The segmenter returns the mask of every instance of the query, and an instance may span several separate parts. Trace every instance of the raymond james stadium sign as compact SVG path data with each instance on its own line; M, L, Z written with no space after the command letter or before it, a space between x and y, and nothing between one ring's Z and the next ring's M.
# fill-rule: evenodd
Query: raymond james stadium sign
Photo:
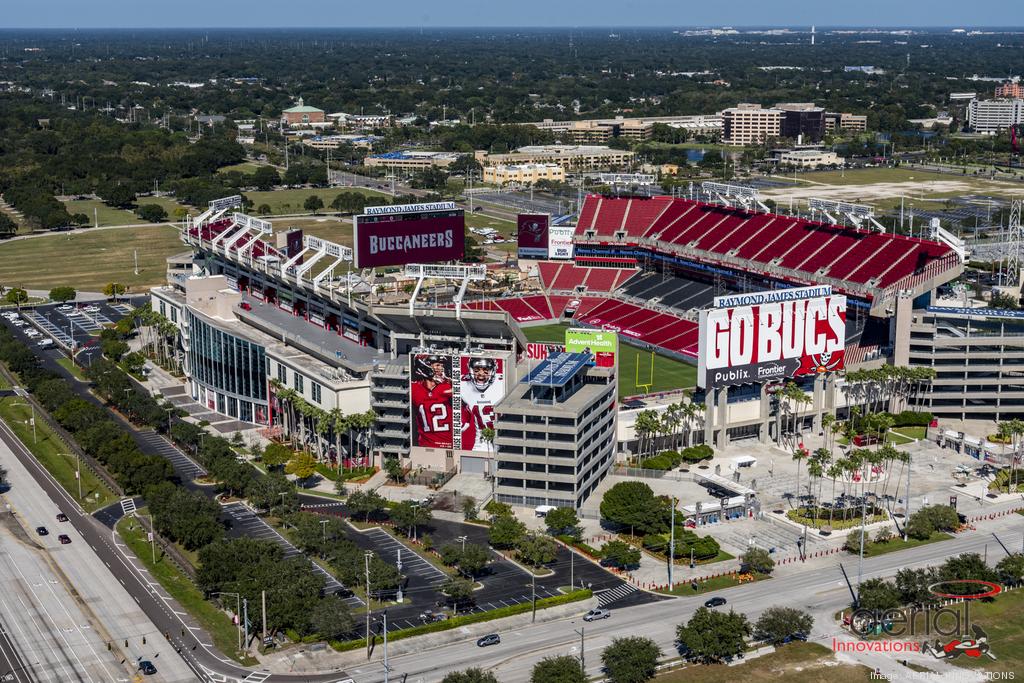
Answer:
M418 213L455 210L457 208L455 202L434 202L428 203L365 207L363 213L366 215L383 215L409 213Z

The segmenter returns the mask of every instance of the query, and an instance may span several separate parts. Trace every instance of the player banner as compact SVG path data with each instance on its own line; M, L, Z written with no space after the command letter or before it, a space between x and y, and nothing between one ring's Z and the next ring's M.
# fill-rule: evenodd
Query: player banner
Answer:
M519 214L517 218L518 258L527 259L544 259L548 257L549 241L549 228L550 216L546 214Z
M504 358L476 355L453 355L442 353L423 353L411 355L410 400L412 416L411 445L428 448L490 452L490 445L483 436L483 429L494 428L495 406L504 398L506 385L506 371Z
M718 297L715 302L718 308L702 311L700 318L698 363L698 386L705 389L802 377L842 370L845 366L846 296L832 294L829 286Z

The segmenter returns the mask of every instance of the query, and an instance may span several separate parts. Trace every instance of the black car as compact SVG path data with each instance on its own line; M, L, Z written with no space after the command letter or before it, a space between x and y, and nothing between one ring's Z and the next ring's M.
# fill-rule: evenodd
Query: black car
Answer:
M641 409L646 407L646 403L640 400L630 400L622 403L622 407L625 409Z
M35 529L38 536L47 536L49 533L48 529L44 526L40 526Z
M58 513L56 517L57 521L61 523L67 522L69 521L67 516L63 513Z
M145 675L152 675L158 672L156 668L151 661L147 660L143 660L139 662L138 669L140 671Z
M482 637L477 640L477 647L483 647L499 644L501 641L499 634L490 634Z
M718 596L711 598L704 603L704 606L708 608L712 608L721 606L727 604L727 600L725 598Z

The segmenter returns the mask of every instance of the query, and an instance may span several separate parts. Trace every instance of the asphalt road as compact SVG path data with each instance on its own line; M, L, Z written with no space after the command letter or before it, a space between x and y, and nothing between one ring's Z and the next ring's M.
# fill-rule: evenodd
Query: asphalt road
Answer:
M611 618L587 624L578 618L567 618L500 633L503 641L498 645L479 649L472 640L431 648L429 658L417 653L390 656L391 680L403 680L407 683L436 683L448 672L476 666L491 672L503 683L528 683L533 665L544 657L562 655L580 656L580 629L584 632L586 670L591 677L600 675L600 652L615 636L642 635L654 639L667 656L675 651L675 626L687 619L711 595L720 595L729 601L728 607L744 613L753 621L768 607L783 605L807 610L817 617L812 639L830 647L832 637L847 637L827 616L849 605L850 597L838 563L827 568L815 567L802 572L699 596L613 610ZM967 552L982 553L987 543L989 560L993 564L1004 556L987 530L998 530L1001 539L1011 548L1021 548L1024 517L1010 514L981 531L964 534L951 540L866 559L864 563L864 578L893 575L898 569L939 564L951 555ZM362 668L358 683L378 683L383 677L371 672L379 670L379 656ZM857 559L843 556L842 560L855 582L857 571Z

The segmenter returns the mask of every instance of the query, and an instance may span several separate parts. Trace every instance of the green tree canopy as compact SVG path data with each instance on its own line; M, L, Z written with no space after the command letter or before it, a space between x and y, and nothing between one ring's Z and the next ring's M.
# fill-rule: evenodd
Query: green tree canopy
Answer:
M771 607L763 612L754 625L754 633L757 638L775 645L781 644L785 639L798 633L809 634L813 625L814 619L810 614L798 609L787 607Z
M567 655L546 657L536 664L532 670L530 683L586 683L587 679L583 672L578 658Z
M645 637L634 636L632 637L614 638L609 646L604 649L601 656L610 683L644 683L655 676L657 663L662 654L661 650L653 640Z
M59 286L52 288L49 292L49 298L53 301L61 302L61 303L73 300L76 298L77 294L75 288L68 286Z
M694 614L689 621L677 627L677 639L686 649L689 657L698 661L709 662L719 662L734 657L743 651L745 647L744 638L750 634L750 626L745 615L733 611L725 612L714 611L702 606Z

